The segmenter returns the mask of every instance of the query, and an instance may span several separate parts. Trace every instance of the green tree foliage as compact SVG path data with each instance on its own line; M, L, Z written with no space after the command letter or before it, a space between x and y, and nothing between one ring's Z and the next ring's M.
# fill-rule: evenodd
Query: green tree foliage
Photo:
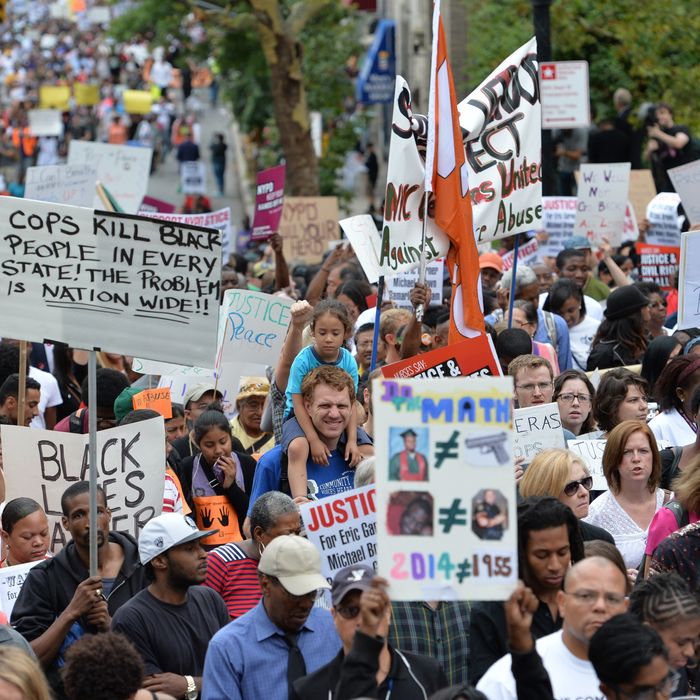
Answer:
M700 78L700 64L697 60L695 45L700 34L700 7L696 0L681 0L660 4L655 0L554 0L551 6L551 39L554 60L588 60L592 110L602 116L612 108L612 94L617 87L627 87L633 94L634 103L665 101L674 106L676 123L690 124L696 133L700 131L700 117L694 107L697 100L696 87ZM464 0L470 9L468 32L468 81L472 89L511 52L533 35L532 6L530 0Z

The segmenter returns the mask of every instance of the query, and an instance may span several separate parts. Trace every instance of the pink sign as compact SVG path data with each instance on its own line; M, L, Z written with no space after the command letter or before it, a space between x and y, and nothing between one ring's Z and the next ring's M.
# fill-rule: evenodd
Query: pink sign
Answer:
M259 240L268 238L278 232L284 200L285 166L281 165L259 172L257 176L256 203L251 240Z
M174 204L148 196L144 196L140 209L141 212L151 212L170 213L174 213L176 209Z

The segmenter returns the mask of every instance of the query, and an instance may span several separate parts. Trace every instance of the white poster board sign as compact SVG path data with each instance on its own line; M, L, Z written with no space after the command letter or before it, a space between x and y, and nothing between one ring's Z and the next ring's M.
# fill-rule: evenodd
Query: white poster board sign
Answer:
M62 115L60 111L55 109L34 109L28 111L28 117L29 127L32 135L38 137L44 136L55 137L61 137L63 134L63 128Z
M519 246L518 251L518 263L530 266L538 262L540 258L539 247L537 240L533 238L526 243ZM512 269L514 260L514 249L502 255L503 267L504 272Z
M368 485L337 495L299 505L307 538L317 547L321 555L321 571L330 584L337 572L347 566L361 564L376 568L376 489L374 485Z
M147 521L161 513L163 500L165 467L165 438L164 421L161 417L97 432L98 484L105 490L108 506L112 512L110 529L128 533L137 538L140 531ZM50 550L55 553L65 545L68 536L62 525L61 496L71 483L88 479L89 465L88 445L89 435L40 430L15 426L1 426L0 431L3 450L3 464L7 487L6 501L21 496L32 498L42 506L48 517L51 541Z
M459 103L460 125L467 133L464 138L468 171L468 181L473 203L473 223L477 243L503 238L522 232L540 228L542 216L541 107L537 63L537 45L534 37L501 63L477 88Z
M664 192L655 196L647 206L646 215L650 225L646 235L646 242L650 244L676 247L680 246L681 230L684 216L678 214L678 209L681 199L678 193Z
M515 458L523 457L526 463L530 462L534 456L547 449L566 447L558 405L556 402L524 408L515 409L513 415L513 453Z
M222 260L227 262L231 249L232 240L231 229L231 211L230 207L225 207L215 211L195 214L183 214L141 211L138 215L147 217L195 226L218 229L221 233Z
M583 236L596 245L600 245L604 236L614 246L620 246L624 229L629 187L630 163L595 164L583 163L580 169L580 177L578 181L577 213L574 234Z
M151 148L107 144L103 143L71 140L67 161L69 165L88 165L96 169L98 181L103 184L125 213L134 214L138 211L144 196L146 195L151 165L152 152ZM104 206L96 192L92 204L98 210Z
M15 603L29 572L38 562L30 562L28 563L15 565L0 568L0 610L6 615L9 621Z
M540 66L540 85L542 108L542 129L568 129L590 126L589 74L587 61L544 62Z
M371 215L365 214L342 219L339 223L352 247L371 285L377 283L382 271L379 262L379 250L381 243L381 236Z
M0 198L0 287L8 302L3 310L2 335L39 342L47 338L81 348L103 347L113 352L181 363L185 361L205 367L213 365L217 339L220 275L220 235L218 231L76 207L6 197Z
M456 378L446 379L375 379L373 387L373 413L375 417L377 540L379 574L390 581L392 600L504 600L510 595L517 581L516 503L510 430L512 383L510 378Z
M385 281L389 297L399 308L413 309L410 299L410 292L418 281L419 271L415 269L390 277ZM443 290L444 260L440 259L432 261L426 265L426 283L431 291L431 298L430 305L442 305Z
M25 198L82 207L92 207L94 199L97 175L95 170L89 165L49 165L27 168L25 182Z
M683 207L691 225L700 224L700 160L696 160L691 162L669 170L668 172L675 189L683 203Z
M608 489L608 485L603 472L602 459L605 448L606 440L602 439L595 439L591 440L583 439L571 440L567 443L567 447L581 457L587 466L593 479L593 490L603 491Z
M181 186L183 194L205 194L207 190L206 173L206 164L202 161L187 161L180 164L180 170Z
M221 311L226 320L224 331L220 365L237 364L244 362L266 365L275 365L279 359L291 317L290 311L293 300L254 291L239 289L231 289L226 292Z
M678 289L679 293L678 310L678 329L694 328L700 326L700 231L684 232L681 237L679 277Z

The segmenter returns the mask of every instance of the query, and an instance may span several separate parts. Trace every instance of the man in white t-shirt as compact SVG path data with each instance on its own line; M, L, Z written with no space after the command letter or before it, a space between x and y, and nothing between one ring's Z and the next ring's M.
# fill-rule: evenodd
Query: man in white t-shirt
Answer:
M569 698L589 698L593 700L604 700L595 671L588 658L588 644L595 631L608 619L625 611L628 603L626 596L626 578L622 571L609 560L601 557L590 557L579 562L570 569L565 580L564 589L558 593L559 610L564 620L561 631L542 637L534 643L549 676L555 700L565 700ZM491 700L517 700L516 685L511 670L512 656L506 655L493 664L479 682L477 688Z

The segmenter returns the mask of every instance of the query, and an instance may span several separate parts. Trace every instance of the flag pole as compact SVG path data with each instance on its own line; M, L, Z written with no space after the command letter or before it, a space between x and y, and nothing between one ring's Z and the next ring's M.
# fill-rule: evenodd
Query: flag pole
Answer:
M435 80L436 76L440 10L440 0L435 0L433 8L431 58L429 89L428 120L428 128L425 163L424 196L424 209L422 227L422 236L418 283L425 284L427 260L425 256L429 197L433 189L433 179L435 168L436 103L436 91ZM416 320L421 323L424 313L424 305L420 304L416 310Z
M518 259L519 244L520 234L516 234L515 239L514 254L511 283L509 303L508 328L512 328L512 322L516 285L516 278Z
M385 276L380 274L378 284L377 301L373 334L373 343L370 369L370 373L375 369L377 357L377 349L379 337L379 330L381 310L385 283Z

